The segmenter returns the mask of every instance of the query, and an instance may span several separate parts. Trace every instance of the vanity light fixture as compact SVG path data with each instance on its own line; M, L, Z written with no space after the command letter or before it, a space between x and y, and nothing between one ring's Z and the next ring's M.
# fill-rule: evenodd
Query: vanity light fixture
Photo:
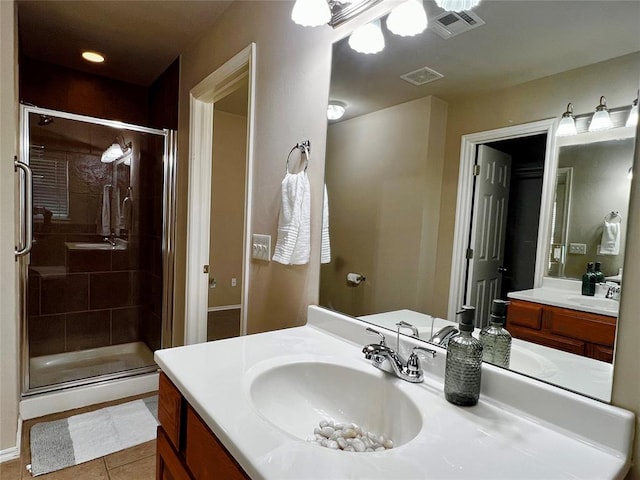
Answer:
M348 42L350 47L354 50L360 53L371 54L377 53L383 50L385 46L385 41L381 29L380 19L376 19L368 23L357 28L350 36Z
M601 95L599 104L596 108L592 118L589 126L588 131L591 132L609 129L613 127L606 103L606 98Z
M556 136L565 136L576 135L577 131L575 123L575 119L573 113L573 104L568 102L567 110L563 113L556 132Z
M628 127L635 127L638 123L638 118L639 114L638 109L638 98L636 98L633 103L627 120L625 126Z
M344 114L346 110L346 105L344 102L336 101L330 101L327 108L327 116L328 120L337 120L341 118Z
M469 10L475 7L479 4L481 0L435 0L436 4L441 8L447 11L452 12L459 12Z
M407 0L392 10L387 19L386 25L391 32L400 36L413 36L422 33L427 27L428 22L426 13L423 6L422 0Z
M331 17L331 11L328 2L325 0L296 0L291 15L291 19L296 23L303 26L307 26L311 27L324 25L330 21Z
M82 52L82 58L90 62L95 63L103 63L105 60L105 56L99 52L86 50Z

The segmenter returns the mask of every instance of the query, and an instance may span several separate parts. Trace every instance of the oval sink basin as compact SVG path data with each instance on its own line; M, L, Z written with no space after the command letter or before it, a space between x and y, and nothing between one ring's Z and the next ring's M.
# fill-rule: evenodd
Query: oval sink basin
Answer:
M570 296L566 299L570 302L579 305L586 306L608 310L614 312L618 312L619 306L619 302L615 300L600 297L580 296Z
M555 364L537 353L529 350L519 345L512 345L509 368L515 371L538 378L547 378L553 376L559 371Z
M396 447L412 440L422 428L422 417L417 407L408 395L399 388L396 383L381 372L375 370L371 373L332 363L301 361L272 367L257 374L249 383L249 395L253 404L259 413L276 427L297 438L305 440L311 437L320 420L329 417L340 423L355 423L364 429L391 439Z

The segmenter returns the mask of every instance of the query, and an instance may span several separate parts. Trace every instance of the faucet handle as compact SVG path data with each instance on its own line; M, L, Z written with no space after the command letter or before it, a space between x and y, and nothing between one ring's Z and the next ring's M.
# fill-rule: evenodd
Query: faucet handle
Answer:
M373 335L378 335L380 339L380 345L386 346L386 340L384 335L380 332L370 327L367 327L366 330L367 333Z
M422 376L422 371L418 354L417 352L421 351L427 354L431 355L432 359L436 355L436 351L431 349L422 347L421 346L417 346L412 348L412 352L407 361L406 369L409 375L416 376Z

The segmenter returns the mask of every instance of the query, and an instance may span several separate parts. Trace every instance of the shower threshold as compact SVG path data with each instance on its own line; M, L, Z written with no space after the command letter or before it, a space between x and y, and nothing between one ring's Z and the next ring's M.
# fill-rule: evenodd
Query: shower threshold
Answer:
M30 366L29 385L31 390L49 386L54 387L61 384L85 380L92 381L101 377L144 368L156 368L153 353L144 342L132 342L116 345L30 358Z

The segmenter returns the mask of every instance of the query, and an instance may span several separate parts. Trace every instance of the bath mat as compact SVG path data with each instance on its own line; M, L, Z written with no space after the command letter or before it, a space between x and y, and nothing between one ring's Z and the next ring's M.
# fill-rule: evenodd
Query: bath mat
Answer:
M156 439L158 396L153 396L138 400L55 421L35 424L31 429L30 437L31 455L31 474L37 476L89 461L151 440Z

